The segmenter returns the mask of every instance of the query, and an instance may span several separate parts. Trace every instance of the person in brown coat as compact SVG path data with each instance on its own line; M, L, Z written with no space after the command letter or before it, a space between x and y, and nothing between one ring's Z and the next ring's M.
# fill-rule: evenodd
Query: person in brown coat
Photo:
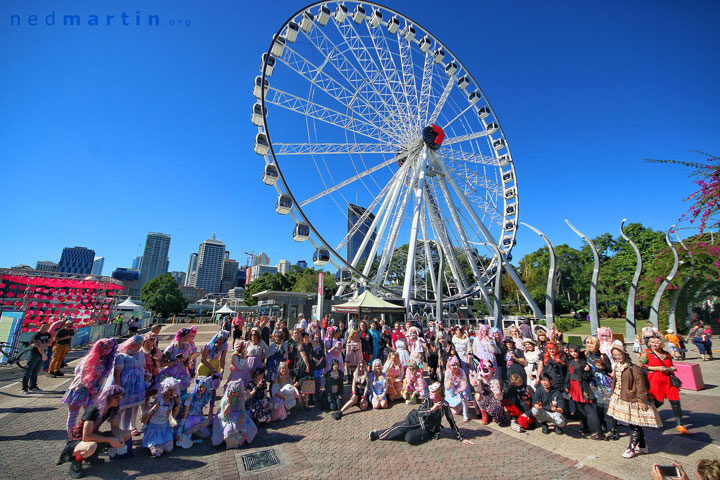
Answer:
M623 454L624 458L632 458L641 453L648 453L645 441L643 427L660 427L662 424L655 406L649 399L644 372L639 366L632 364L624 348L616 345L611 351L615 364L612 376L612 393L607 414L615 420L627 423L631 428L632 432L629 446ZM616 430L615 422L613 422L613 430Z

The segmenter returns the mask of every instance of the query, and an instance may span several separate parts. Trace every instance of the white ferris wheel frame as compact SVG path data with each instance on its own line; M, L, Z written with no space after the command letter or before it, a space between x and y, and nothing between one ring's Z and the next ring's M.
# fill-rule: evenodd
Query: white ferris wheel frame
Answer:
M351 116L277 89L260 88L259 101L262 108L262 125L257 124L259 135L265 135L268 147L263 155L266 165L276 166L280 181L274 184L279 196L288 195L293 202L289 214L296 224L305 223L313 234L308 239L316 249L324 248L331 254L330 263L339 269L349 269L354 279L393 296L397 293L383 285L382 273L393 252L383 251L375 280L369 277L370 261L362 272L356 269L357 261L348 261L338 252L352 232L335 249L326 241L303 211L304 206L398 160L397 155L354 176L344 180L305 200L298 202L285 179L277 155L310 153L335 154L370 153L397 154L396 144L418 134L404 119L413 117L417 106L417 118L428 126L436 121L452 89L459 88L459 82L467 83L463 89L476 97L468 96L468 107L444 126L447 126L477 103L486 108L490 122L480 119L486 130L446 139L441 147L442 157L451 162L450 168L431 150L407 152L422 156L422 166L414 169L409 186L399 180L402 171L409 169L410 162L404 163L367 209L366 214L380 204L369 231L383 235L395 204L402 190L400 209L404 213L411 197L415 199L409 247L413 252L406 265L413 279L402 288L406 302L430 303L436 300L418 298L408 295L414 281L415 241L419 230L424 240L425 259L431 259L425 214L418 222L418 210L421 203L427 208L431 227L446 254L451 274L462 287L457 294L446 299L451 302L480 293L488 306L492 303L486 289L496 275L491 273L495 257L486 268L478 262L469 261L476 283L469 286L462 284L458 259L454 258L455 244L442 236L444 222L451 222L459 235L463 250L472 251L451 193L455 194L464 209L487 242L497 245L507 257L514 246L519 219L519 196L514 164L507 140L492 107L472 75L449 49L422 26L397 11L373 2L350 2L320 1L304 7L288 18L277 32L264 55L261 65L261 85L265 85L274 67L281 63L307 79L312 64L288 47L288 35L305 35L322 52L332 46L321 30L320 19L323 7L335 6L328 21L335 22L344 5L348 45L354 41L356 60L363 56L365 46L359 36L352 38L355 27L365 23L374 41L381 43L383 35L373 36L373 29L387 29L391 21L405 22L396 28L404 82L387 78L386 70L366 62L365 74L385 75L385 85L367 82L358 71L342 64L342 59L334 59L338 71L345 69L347 83L357 86L356 92L317 70L313 85L347 106L354 101L358 116ZM272 144L268 125L266 101L373 139L378 143L324 144L320 143ZM475 193L457 184L450 171L468 164L485 164L498 168L502 179L508 173L509 182L475 179L483 187L496 189L495 193L503 200L500 241L496 240L477 213L468 197ZM433 77L425 75L434 62L449 71L447 83L432 113L429 112L429 87ZM451 220L438 214L436 192L422 186L428 163L445 175L439 177L440 194L451 214ZM492 157L450 148L451 145L486 136L494 143L498 142ZM412 67L405 64L404 48L420 48L426 57L419 94ZM403 215L395 215L384 249L394 250ZM362 89L369 89L387 101L373 104L362 97ZM519 286L523 284L507 262L508 271ZM436 282L434 268L428 268L433 290ZM379 242L373 242L371 258L377 253ZM363 252L369 240L369 233L357 253ZM358 8L369 7L358 21ZM439 50L445 53L438 61L432 55ZM382 48L376 46L376 53L383 63ZM523 294L533 307L533 301L522 286ZM282 39L283 48L278 58L278 39ZM471 171L467 169L452 173L471 175ZM378 20L375 11L388 16ZM420 100L414 106L409 102L416 97ZM356 229L364 222L362 217L356 224ZM480 194L472 200L483 202ZM347 9L346 3L354 5L354 10ZM414 36L407 33L414 28Z

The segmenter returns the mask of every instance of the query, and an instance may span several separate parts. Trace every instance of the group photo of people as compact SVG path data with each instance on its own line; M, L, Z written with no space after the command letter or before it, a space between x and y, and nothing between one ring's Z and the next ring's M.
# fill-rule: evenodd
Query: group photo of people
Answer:
M61 401L67 405L67 442L57 463L69 462L71 478L84 477L84 467L104 462L103 452L111 461L133 456L140 450L156 458L206 441L220 449L233 449L251 444L264 426L313 408L330 414L319 417L331 427L349 414L373 415L371 411L391 408L400 403L414 406L403 421L368 429L368 441L393 440L418 445L439 437L444 423L454 438L466 445L475 445L463 432L463 425L472 420L535 435L563 435L570 429L588 441L617 441L623 437L629 442L622 456L627 459L650 452L644 429L664 427L657 410L666 400L673 412L676 431L688 436L675 369L674 331L664 336L655 331L638 340L643 344L629 352L608 327L598 327L596 335L585 337L582 346L566 342L562 330L531 325L529 319L504 329L481 324L476 328L406 319L386 323L383 318L361 318L306 320L301 314L290 328L285 321L270 316L241 316L221 318L213 337L202 346L195 343L197 328L189 324L178 329L169 345L160 349L158 323L145 334L134 332L125 341L107 338L96 341L74 368L74 376ZM49 338L47 325L40 328L33 341L44 362ZM696 324L684 341L694 342L703 328ZM60 340L69 335L58 329Z

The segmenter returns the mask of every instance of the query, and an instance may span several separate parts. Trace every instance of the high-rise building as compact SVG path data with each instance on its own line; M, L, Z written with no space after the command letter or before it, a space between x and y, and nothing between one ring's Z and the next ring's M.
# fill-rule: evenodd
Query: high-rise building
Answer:
M197 265L198 253L191 253L189 257L188 265L186 273L185 282L185 286L191 286L194 284Z
M167 273L168 259L168 253L170 244L171 236L168 234L153 232L149 232L146 239L145 247L140 268L140 278L139 283L140 287L156 277L163 275Z
M277 267L268 265L256 265L251 268L251 281L255 281L257 279L265 273L268 272L273 274L277 272Z
M285 260L280 260L276 266L278 272L282 274L287 274L290 270L291 265L289 261Z
M244 289L246 287L247 279L247 270L249 270L245 267L242 267L238 269L237 287L240 287Z
M169 273L179 286L184 286L185 284L186 276L186 272L180 271L171 271Z
M139 272L133 269L122 268L118 268L112 272L111 278L122 281L125 288L122 292L123 295L128 295L132 297L140 297L139 276Z
M142 256L138 256L133 259L131 269L139 271L141 266L142 260Z
M57 271L63 273L89 274L91 273L95 256L95 251L84 247L74 246L76 247L66 247L63 249Z
M347 261L352 262L360 248L364 239L368 234L372 223L375 217L374 213L369 213L364 221L360 223L361 218L367 210L365 208L352 204L348 204L347 216L348 220L347 225L347 230L349 234L352 230L357 227L347 243ZM368 259L377 233L373 231L370 239L361 254L358 262Z
M103 257L96 257L93 262L93 264L91 274L101 276L104 265L105 258Z
M260 252L260 253L254 256L253 259L253 266L260 265L269 265L270 263L270 259L266 253L264 252Z
M239 263L235 260L226 257L223 261L221 284L221 293L226 293L237 285L237 278Z
M57 272L58 267L58 263L57 263L50 261L38 261L37 260L35 269L39 271L48 272Z
M225 254L225 244L215 238L215 233L212 238L202 242L199 248L196 273L193 286L204 289L209 293L220 293L220 288L223 262Z
M307 261L303 260L298 260L296 263L297 266L301 269L306 269L307 267Z

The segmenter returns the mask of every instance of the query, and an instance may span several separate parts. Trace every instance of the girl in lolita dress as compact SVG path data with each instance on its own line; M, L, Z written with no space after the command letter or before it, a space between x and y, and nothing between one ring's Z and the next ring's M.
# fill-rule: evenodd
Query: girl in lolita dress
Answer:
M179 387L180 383L177 379L170 377L163 379L159 386L159 392L156 397L155 403L145 415L142 419L143 423L147 424L143 439L143 446L149 449L152 456L159 457L164 453L170 453L173 449L173 435L172 428L170 424L170 416L177 417L179 413L181 404Z
M115 339L99 339L75 369L75 376L68 389L61 401L68 405L68 415L66 427L69 432L78 422L80 407L87 409L94 403L95 399L102 389L106 379L112 370L114 360L117 349L117 343Z
M214 418L212 444L218 446L224 441L227 449L232 449L241 446L246 443L251 443L257 434L257 428L246 411L245 407L246 395L246 391L241 380L234 380L226 384L225 388L225 392L220 404L218 415Z
M213 416L212 406L207 416L203 414L205 406L208 405L213 394L212 385L212 378L207 376L199 376L195 378L193 388L184 401L184 412L183 417L178 424L176 435L177 440L176 445L186 449L190 448L193 444L191 437L194 434L201 438L207 438L209 435L208 427Z

